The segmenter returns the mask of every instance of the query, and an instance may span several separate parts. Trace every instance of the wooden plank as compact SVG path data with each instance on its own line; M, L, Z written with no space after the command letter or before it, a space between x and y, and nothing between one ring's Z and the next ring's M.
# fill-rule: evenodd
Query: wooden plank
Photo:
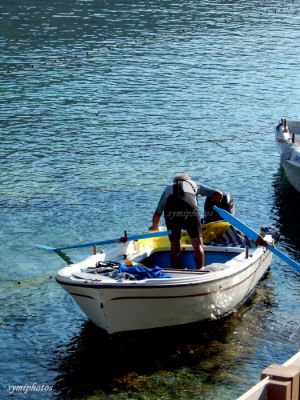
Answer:
M283 364L285 366L291 366L300 367L300 351L297 353Z
M270 379L268 383L268 395L267 399L270 400L279 400L277 399L284 400L291 400L292 386L291 381L283 381Z
M249 390L244 394L237 399L238 400L265 400L267 399L268 385L269 378L265 378L256 385Z
M268 390L270 379L269 377L266 377L237 399L238 400L268 400ZM288 367L300 367L300 351L297 353L283 364L283 366ZM300 400L300 392L299 390L298 400ZM279 398L281 397L276 397Z

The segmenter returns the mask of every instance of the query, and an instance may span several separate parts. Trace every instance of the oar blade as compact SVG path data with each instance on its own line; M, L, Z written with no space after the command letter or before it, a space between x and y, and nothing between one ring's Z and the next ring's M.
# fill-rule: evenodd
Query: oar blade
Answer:
M55 247L43 244L35 244L36 247L41 249L46 250L54 251L56 249Z
M268 245L267 248L273 253L286 262L286 263L300 272L300 264L294 260L292 259L280 250L272 245Z
M218 208L220 207L214 206L214 210L226 221L230 223L246 235L251 239L255 241L261 236L258 234L252 229L244 223L225 210ZM289 265L291 266L300 272L300 264L292 259L287 255L281 251L277 248L270 244L267 247L270 251L283 260Z

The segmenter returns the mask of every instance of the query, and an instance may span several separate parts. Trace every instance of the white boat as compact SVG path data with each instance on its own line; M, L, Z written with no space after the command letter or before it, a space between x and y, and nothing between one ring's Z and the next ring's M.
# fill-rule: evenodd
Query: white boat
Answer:
M281 157L281 165L290 184L300 193L300 121L281 119L276 126L275 131L276 144Z
M109 251L97 253L78 263L67 266L58 272L57 281L73 298L90 320L109 334L181 325L220 318L232 312L245 301L270 266L272 255L269 250L260 245L256 245L225 221L203 225L206 267L202 270L196 270L191 243L186 233L182 238L182 252L181 257L182 269L176 270L171 268L169 240L167 236L149 239L133 240L118 244ZM275 235L268 231L265 236L266 241L273 243Z

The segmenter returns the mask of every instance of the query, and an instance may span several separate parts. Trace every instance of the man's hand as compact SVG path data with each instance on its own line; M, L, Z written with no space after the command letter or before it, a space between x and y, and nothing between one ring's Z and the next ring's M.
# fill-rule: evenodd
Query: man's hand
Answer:
M158 231L159 229L160 214L154 213L152 219L152 224L149 228L149 230L154 231Z
M256 243L255 241L256 245L260 245L266 247L270 244L271 243L269 243L262 238L264 237L259 236L256 241Z
M220 203L222 200L223 196L222 192L216 191L215 192L212 198L212 202L216 203Z
M154 231L158 231L159 230L158 226L153 225L149 227L149 230Z

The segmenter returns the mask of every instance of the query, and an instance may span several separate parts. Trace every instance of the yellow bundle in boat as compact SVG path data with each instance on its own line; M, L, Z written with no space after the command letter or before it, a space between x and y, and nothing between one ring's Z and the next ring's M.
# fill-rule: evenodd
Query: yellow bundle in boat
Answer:
M218 238L224 234L228 229L231 225L230 223L223 221L218 221L216 222L212 222L205 224L202 226L203 236L203 241L204 243L208 243L212 241L218 241Z
M229 222L221 221L212 222L202 225L203 239L203 243L208 243L212 241L218 241L218 238L224 234L230 226ZM164 250L170 248L170 244L168 236L161 236L163 237L158 237L143 239L139 240L140 243L144 245L149 246L157 250ZM187 232L183 230L181 237L181 242L182 246L187 245L191 245L191 240Z

